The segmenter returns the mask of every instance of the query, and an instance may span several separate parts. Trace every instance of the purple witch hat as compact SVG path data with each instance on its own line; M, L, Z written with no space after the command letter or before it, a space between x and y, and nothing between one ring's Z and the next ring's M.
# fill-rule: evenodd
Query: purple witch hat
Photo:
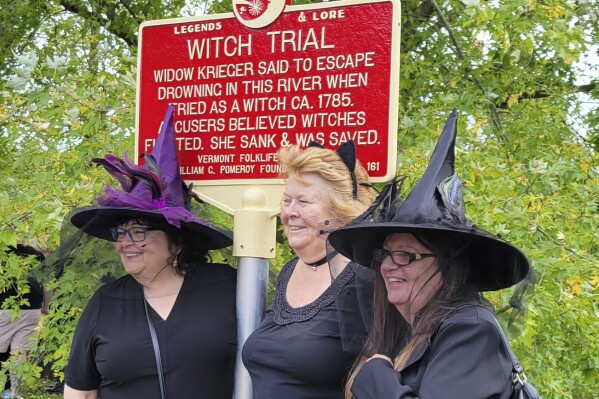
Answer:
M112 241L113 239L110 229L118 225L120 220L126 217L142 217L151 219L155 224L184 230L194 243L206 249L224 248L232 244L232 233L201 220L190 211L192 194L191 189L180 179L173 120L174 107L169 105L162 127L151 154L143 154L145 165L139 166L133 163L125 152L123 160L109 153L102 159L93 159L93 162L100 164L114 177L120 182L123 190L105 185L104 192L97 200L98 206L85 207L74 213L71 218L72 224L86 233L99 238Z

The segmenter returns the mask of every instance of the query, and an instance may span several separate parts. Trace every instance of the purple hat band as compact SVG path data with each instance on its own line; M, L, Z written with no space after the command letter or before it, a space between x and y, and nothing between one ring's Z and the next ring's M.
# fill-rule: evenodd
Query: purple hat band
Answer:
M135 208L141 210L160 213L164 216L168 223L178 228L181 228L181 221L195 223L203 225L207 225L207 223L203 222L192 213L185 208L180 206L170 206L165 198L145 200L122 191L110 186L104 186L105 196L98 198L98 204L105 207L124 208Z

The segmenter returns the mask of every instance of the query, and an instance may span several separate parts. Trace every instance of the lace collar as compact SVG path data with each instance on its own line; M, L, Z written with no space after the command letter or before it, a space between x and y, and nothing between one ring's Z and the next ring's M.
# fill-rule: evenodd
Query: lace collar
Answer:
M326 290L314 301L304 306L296 308L290 306L286 299L286 293L289 280L294 269L299 259L296 257L287 263L283 268L280 274L272 305L274 322L279 325L285 325L293 323L306 321L312 318L322 309L330 305L336 298L340 290L353 276L355 271L350 267L346 267Z

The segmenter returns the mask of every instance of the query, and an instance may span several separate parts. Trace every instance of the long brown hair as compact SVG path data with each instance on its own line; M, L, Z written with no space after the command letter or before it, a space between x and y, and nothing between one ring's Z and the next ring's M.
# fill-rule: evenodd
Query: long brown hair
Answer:
M441 286L431 299L418 313L411 325L404 319L395 306L388 301L384 280L380 272L380 264L373 262L376 273L374 299L374 311L373 326L361 355L356 361L350 373L346 386L345 399L352 399L351 387L357 374L369 358L376 354L383 354L393 359L393 366L396 371L404 368L416 350L430 340L437 330L440 324L456 307L456 301L463 298L469 298L483 302L481 295L469 288L466 282L466 277L471 264L468 254L471 244L465 245L457 240L448 238L441 233L428 232L426 233L411 233L414 237L435 254L438 271L443 277ZM433 277L429 277L425 284Z

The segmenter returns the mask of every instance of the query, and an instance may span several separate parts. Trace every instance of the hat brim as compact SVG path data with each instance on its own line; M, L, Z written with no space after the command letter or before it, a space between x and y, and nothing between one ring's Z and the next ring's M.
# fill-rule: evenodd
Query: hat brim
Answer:
M468 253L470 258L475 260L468 276L468 285L479 291L492 291L510 287L525 278L529 271L530 263L524 254L512 245L485 231L475 228L467 230L459 230L437 225L417 225L388 222L350 225L330 233L328 240L333 247L343 255L365 266L371 266L373 249L382 247L387 236L394 233L422 233L431 232L459 238L461 242L474 244L469 246Z
M71 219L71 223L76 227L86 233L98 238L110 241L114 241L110 229L118 225L121 220L125 217L143 217L151 219L153 223L160 227L177 229L177 227L169 224L163 215L158 211L151 211L141 210L134 208L121 208L103 207L85 207L73 213ZM181 221L181 225L180 229L186 233L186 240L207 250L224 248L233 244L232 233L208 223L202 224L194 222L189 222Z

